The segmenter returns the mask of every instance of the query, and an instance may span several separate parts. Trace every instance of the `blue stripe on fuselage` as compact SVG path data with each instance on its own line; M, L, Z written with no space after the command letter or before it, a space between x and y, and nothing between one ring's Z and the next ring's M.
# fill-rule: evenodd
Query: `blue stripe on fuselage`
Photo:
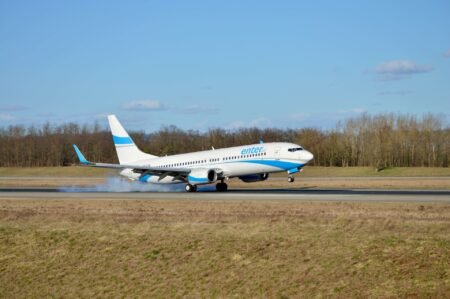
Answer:
M241 161L235 161L238 162L242 162L259 164L279 168L283 170L289 170L295 168L300 168L304 166L304 164L291 162L276 160L245 160Z

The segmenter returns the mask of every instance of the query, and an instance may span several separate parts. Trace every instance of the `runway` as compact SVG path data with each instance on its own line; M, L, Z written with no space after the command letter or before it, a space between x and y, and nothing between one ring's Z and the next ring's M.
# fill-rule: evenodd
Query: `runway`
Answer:
M71 192L63 192L59 189L53 188L0 188L0 199L18 200L45 199L56 199L60 200L81 199L92 200L96 199L103 200L180 200L184 199L189 200L283 200L306 201L340 201L363 202L402 202L429 203L433 202L450 203L450 190L397 190L375 189L314 189L300 188L278 189L232 189L227 192L222 193L214 192L208 189L200 192L191 193L179 192L93 192L88 188L79 188L75 191Z

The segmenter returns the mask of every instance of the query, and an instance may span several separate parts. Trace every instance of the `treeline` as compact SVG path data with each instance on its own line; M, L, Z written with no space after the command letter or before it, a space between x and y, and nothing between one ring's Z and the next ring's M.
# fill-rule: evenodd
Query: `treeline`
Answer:
M316 128L282 129L269 128L265 129L253 128L244 128L236 130L210 129L206 132L183 130L174 126L167 126L153 133L137 132L129 132L137 145L145 151L160 156L209 149L213 146L217 148L256 143L260 140L267 142L280 141L300 144L315 155L314 166L372 166L378 168L400 166L448 167L450 148L450 130L443 116L429 114L419 118L412 115L381 114L373 116L364 114L359 117L349 119L337 124L333 130L321 130ZM27 167L71 165L78 162L71 144L77 144L89 160L108 162L118 162L109 130L96 124L91 126L69 123L57 126L49 124L38 127L33 126L27 127L19 125L0 128L0 167Z

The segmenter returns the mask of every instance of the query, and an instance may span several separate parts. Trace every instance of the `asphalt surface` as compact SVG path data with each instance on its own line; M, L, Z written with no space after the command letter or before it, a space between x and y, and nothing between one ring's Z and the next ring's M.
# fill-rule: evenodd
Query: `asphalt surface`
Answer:
M88 188L80 188L68 191L54 188L0 188L0 199L14 199L19 200L42 199L58 199L62 200L79 199L93 200L91 199L114 200L153 200L157 199L176 200L280 200L315 201L348 201L371 202L411 202L422 203L437 202L450 204L450 190L394 190L372 189L313 189L299 188L277 189L232 189L227 192L220 193L207 189L203 191L193 193L179 192L95 192Z

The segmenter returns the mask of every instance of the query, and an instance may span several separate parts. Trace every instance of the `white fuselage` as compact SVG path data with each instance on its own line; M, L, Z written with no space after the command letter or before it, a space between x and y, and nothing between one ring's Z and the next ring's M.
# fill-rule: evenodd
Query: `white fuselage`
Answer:
M211 169L220 170L221 174L223 178L243 177L251 175L286 171L290 174L296 173L304 166L313 159L313 155L309 152L298 145L290 143L263 143L257 144L196 152L169 156L137 161L133 164L144 166L175 169L177 168L184 169L188 168L193 169ZM170 175L166 175L162 177L155 175L142 175L133 171L132 169L123 169L120 174L131 179L152 183L180 183L185 181Z

